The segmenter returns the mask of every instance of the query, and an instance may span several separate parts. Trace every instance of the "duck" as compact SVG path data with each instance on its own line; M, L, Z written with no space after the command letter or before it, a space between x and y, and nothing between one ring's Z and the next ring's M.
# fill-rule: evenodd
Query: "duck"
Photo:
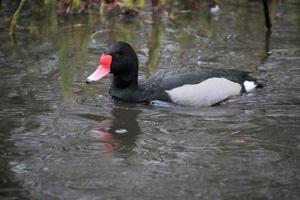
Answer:
M109 46L105 49L103 54L100 56L98 66L94 72L86 79L86 83L90 83L98 81L107 75L112 74L112 82L109 91L110 96L118 100L131 103L150 103L154 101L160 101L189 106L211 106L216 105L234 96L242 94L251 91L259 86L256 79L250 76L248 72L244 71L207 68L196 66L184 67L180 67L169 69L161 69L151 75L145 81L139 81L138 78L139 63L137 55L131 45L125 42L119 41Z

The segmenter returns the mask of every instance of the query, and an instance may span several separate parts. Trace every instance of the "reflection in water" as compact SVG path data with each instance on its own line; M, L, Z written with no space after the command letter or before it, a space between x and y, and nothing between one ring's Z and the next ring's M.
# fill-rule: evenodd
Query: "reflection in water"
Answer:
M270 49L270 41L271 33L272 33L271 29L268 28L265 33L265 56L263 56L261 63L262 64L264 64L268 58L271 54L272 53Z
M271 54L270 47L270 41L271 33L272 33L271 29L267 29L265 35L265 51L267 55L270 55Z
M265 17L265 24L268 29L271 29L272 24L271 23L270 15L269 10L269 1L267 0L263 0L264 13Z
M219 6L219 1L217 0L213 0L212 2L211 0L210 6L209 4L210 10L208 17L216 21L220 20L219 19L219 17L221 10Z
M0 199L26 199L29 192L22 188L22 184L16 178L12 168L16 168L17 164L14 161L14 159L27 153L19 153L16 149L15 145L10 138L12 134L13 130L20 128L20 120L14 116L14 120L6 119L7 114L3 116L0 112L0 124L1 128L0 139L1 137L0 144Z
M110 17L103 14L74 15L69 17L57 16L55 11L50 13L50 17L22 19L16 35L17 44L13 44L6 32L8 20L1 14L6 8L0 9L0 65L0 109L0 199L181 199L242 199L246 196L252 199L299 199L299 170L300 158L299 115L300 56L299 45L300 25L299 5L296 0L272 1L270 12L273 19L272 35L265 31L261 1L221 1L221 12L218 21L208 17L207 1L181 1L173 0L160 10L142 9L139 16L130 21L125 21L119 17ZM140 50L141 66L140 73L148 75L158 68L169 69L181 63L185 66L200 64L218 68L253 71L253 66L261 65L256 73L268 82L263 89L238 97L229 104L207 108L185 108L153 102L153 106L130 105L111 101L107 91L111 83L108 77L92 87L86 87L84 80L94 68L100 53L109 43L116 40L125 40ZM99 102L79 103L78 99L87 98L99 94ZM267 55L271 48L272 54ZM92 41L92 48L88 48Z
M79 114L79 116L90 119L92 119L99 122L95 126L91 131L93 136L99 138L103 142L101 146L103 151L108 153L112 153L116 151L119 152L128 152L132 150L135 146L136 139L138 135L139 135L141 131L139 125L137 121L137 116L142 112L136 109L126 108L114 107L111 113L113 117L110 118L97 116L88 114Z
M156 70L159 64L160 53L161 49L161 43L163 32L163 27L161 21L162 20L161 13L156 12L153 10L151 15L152 19L152 28L150 37L147 45L149 50L148 57L148 59L146 63L147 71L149 72L148 75L152 73L153 73L154 70Z

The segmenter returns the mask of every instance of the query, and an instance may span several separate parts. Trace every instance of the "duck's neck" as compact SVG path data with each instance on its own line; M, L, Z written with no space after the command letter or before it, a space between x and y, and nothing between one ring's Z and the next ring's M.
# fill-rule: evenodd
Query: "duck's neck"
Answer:
M114 75L113 78L112 87L116 89L122 89L120 90L129 89L134 89L132 90L138 89L138 77L137 72L136 74L128 75Z
M131 78L131 79L127 76L115 76L114 74L113 81L113 82L109 92L112 97L123 100L123 101L139 103L140 102L145 102L148 100L148 96L144 93L144 90L138 87L138 80L136 75L136 78Z

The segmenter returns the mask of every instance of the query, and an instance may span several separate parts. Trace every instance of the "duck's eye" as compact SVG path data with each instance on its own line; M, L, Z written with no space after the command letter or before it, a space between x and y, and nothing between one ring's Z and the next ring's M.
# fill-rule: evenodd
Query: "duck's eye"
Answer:
M115 59L119 59L120 58L120 54L118 53L117 52L114 56Z

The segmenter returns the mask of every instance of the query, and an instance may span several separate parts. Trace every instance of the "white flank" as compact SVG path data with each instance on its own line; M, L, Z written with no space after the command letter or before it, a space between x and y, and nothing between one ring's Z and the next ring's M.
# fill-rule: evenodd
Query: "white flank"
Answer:
M245 88L246 92L250 91L257 87L258 86L254 83L256 82L250 81L245 81L243 84Z
M215 78L215 77L206 80L198 84L190 85L185 85L166 91L174 103L185 105L200 106L210 106L215 104L231 96L238 95L241 90L241 85L224 78Z

